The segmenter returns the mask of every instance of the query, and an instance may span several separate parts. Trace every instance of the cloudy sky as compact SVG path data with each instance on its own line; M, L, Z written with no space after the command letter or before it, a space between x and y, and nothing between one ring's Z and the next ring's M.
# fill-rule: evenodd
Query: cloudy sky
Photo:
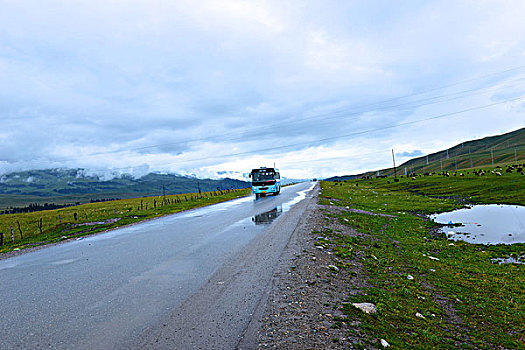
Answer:
M391 166L391 149L395 149L399 163L413 156L434 152L467 140L511 131L525 126L525 1L390 1L294 1L94 0L84 1L0 0L0 174L16 170L64 167L82 167L99 174L130 173L138 175L153 171L196 175L200 177L239 176L253 167L277 165L287 177L302 178L349 174Z

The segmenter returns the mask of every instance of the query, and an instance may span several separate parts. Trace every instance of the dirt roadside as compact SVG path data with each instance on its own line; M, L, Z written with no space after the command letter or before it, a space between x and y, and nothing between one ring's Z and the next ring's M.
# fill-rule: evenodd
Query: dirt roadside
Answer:
M261 319L261 324L257 336L259 349L349 349L361 338L358 321L347 319L340 308L347 296L357 293L358 289L364 286L364 277L357 261L348 262L354 266L348 271L340 271L333 265L337 258L328 246L323 247L319 245L320 233L327 227L338 230L345 235L356 236L360 234L352 229L326 217L324 213L335 209L329 207L318 205L316 197L305 212L303 219L295 231L287 248L279 262L279 266L275 272Z

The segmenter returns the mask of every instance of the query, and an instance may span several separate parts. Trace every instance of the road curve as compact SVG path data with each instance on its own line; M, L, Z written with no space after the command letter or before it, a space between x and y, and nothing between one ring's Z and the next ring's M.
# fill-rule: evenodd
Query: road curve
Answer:
M128 349L132 348L171 349L232 349L237 347L247 328L258 305L263 299L276 264L310 200L306 194L312 186L309 182L284 188L279 196L263 198L257 201L249 197L173 215L79 240L51 247L0 261L0 315L0 349L41 348L64 349Z

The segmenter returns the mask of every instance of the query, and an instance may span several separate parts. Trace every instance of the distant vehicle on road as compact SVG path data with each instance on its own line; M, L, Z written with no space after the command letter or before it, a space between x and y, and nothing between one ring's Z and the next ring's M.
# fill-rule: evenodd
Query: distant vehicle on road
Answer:
M252 183L252 191L255 195L257 199L268 194L279 195L281 188L281 182L279 170L275 168L270 168L263 167L256 169L252 169L250 176Z

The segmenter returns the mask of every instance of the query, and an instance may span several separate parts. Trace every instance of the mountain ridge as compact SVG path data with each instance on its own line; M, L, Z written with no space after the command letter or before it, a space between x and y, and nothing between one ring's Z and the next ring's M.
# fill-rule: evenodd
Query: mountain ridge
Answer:
M174 174L150 173L140 177L125 174L106 180L95 174L89 174L86 169L56 169L30 170L10 173L0 176L0 208L22 206L34 203L83 203L110 198L121 198L119 199L169 194L194 193L229 189L246 188L250 186L248 182L229 178L217 179L202 179Z

